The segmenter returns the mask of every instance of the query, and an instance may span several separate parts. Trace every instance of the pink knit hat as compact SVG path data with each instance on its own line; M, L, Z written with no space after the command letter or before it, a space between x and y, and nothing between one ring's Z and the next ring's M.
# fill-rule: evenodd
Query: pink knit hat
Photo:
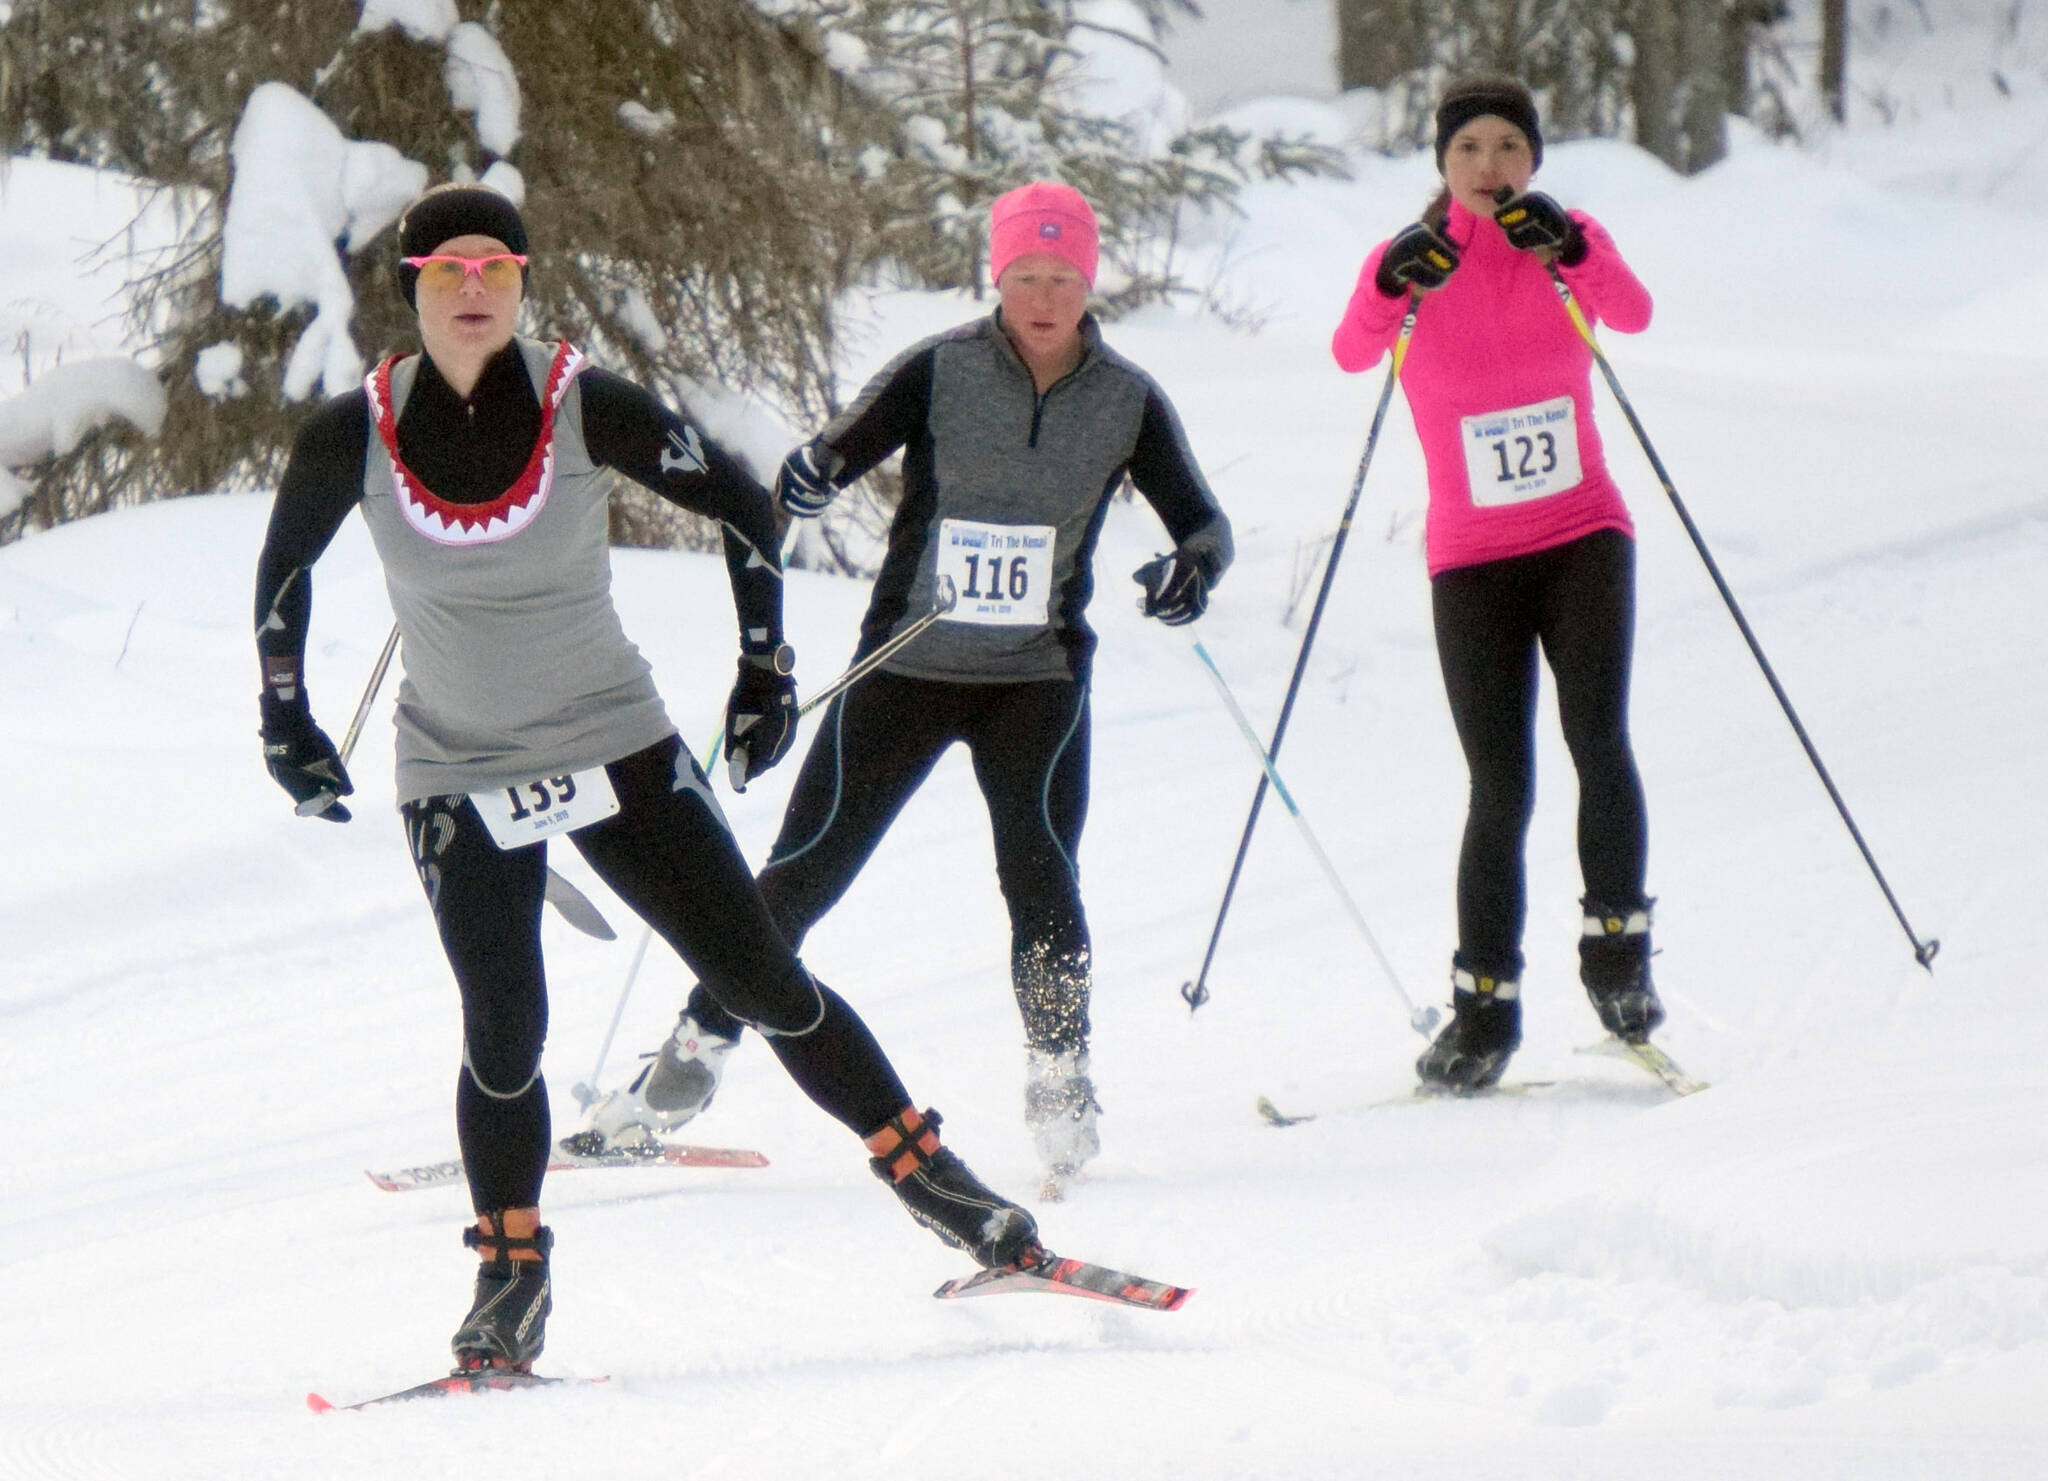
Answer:
M1086 199L1074 187L1041 180L1019 187L998 198L991 206L989 252L991 281L998 283L1005 269L1017 258L1034 253L1051 253L1064 259L1078 271L1092 290L1095 282L1099 249L1097 218Z

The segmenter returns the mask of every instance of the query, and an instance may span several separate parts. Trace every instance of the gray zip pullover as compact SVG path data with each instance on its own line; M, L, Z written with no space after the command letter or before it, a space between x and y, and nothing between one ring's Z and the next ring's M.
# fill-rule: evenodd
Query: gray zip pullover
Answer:
M1222 569L1231 557L1229 524L1198 468L1171 403L1148 374L1103 344L1093 316L1083 319L1084 355L1078 367L1040 395L996 314L926 339L897 356L820 435L835 486L844 487L901 447L905 486L863 629L862 650L870 650L929 608L938 573L952 575L961 599L956 610L884 666L909 677L960 682L1012 682L1085 676L1096 640L1083 615L1093 590L1092 553L1109 500L1128 474L1177 542L1209 542Z

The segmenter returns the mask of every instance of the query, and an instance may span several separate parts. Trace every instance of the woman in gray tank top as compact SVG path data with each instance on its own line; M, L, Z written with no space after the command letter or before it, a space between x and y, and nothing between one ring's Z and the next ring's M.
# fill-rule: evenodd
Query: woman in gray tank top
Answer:
M282 481L258 569L256 612L265 764L305 815L346 822L352 785L336 748L314 721L302 676L315 562L350 509L360 507L380 558L403 641L405 677L397 704L397 796L409 843L463 1002L464 1055L457 1093L457 1131L476 1216L464 1239L481 1257L472 1307L452 1341L459 1369L528 1369L543 1345L551 1238L538 1209L552 1131L541 1060L548 1008L539 939L549 836L564 834L613 890L676 950L728 1013L762 1033L799 1086L867 1145L874 1170L919 1222L990 1268L1046 1259L1029 1213L988 1190L939 1139L937 1113L919 1110L858 1014L806 971L777 929L697 765L669 722L645 662L623 632L610 595L605 488L615 471L720 524L741 632L739 674L727 708L727 760L740 783L779 761L795 734L793 655L782 639L782 586L770 497L730 456L641 388L589 365L574 348L515 335L527 267L526 225L510 200L481 186L451 185L425 193L400 220L400 287L418 312L423 352L385 360L358 390L319 407L303 428Z

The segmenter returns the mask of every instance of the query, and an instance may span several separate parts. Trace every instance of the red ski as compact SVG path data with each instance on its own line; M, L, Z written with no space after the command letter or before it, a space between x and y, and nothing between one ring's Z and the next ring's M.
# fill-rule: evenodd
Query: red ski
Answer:
M455 1372L399 1391L350 1404L338 1405L317 1393L307 1393L305 1402L314 1413L357 1411L386 1404L470 1394L508 1391L567 1384L596 1384L608 1382L608 1376L583 1379L544 1376L506 1369L485 1368Z
M580 1169L660 1166L726 1168L758 1168L768 1166L768 1159L760 1152L749 1149L663 1144L647 1151L620 1151L594 1156L575 1155L556 1147L546 1170L551 1173ZM411 1166L388 1171L366 1170L366 1174L378 1188L388 1192L401 1192L459 1183L463 1177L463 1164L459 1158L445 1161Z
M1031 1265L984 1270L970 1276L947 1281L933 1293L940 1300L1005 1293L1036 1292L1059 1294L1160 1311L1178 1311L1194 1290L1162 1283L1086 1262L1047 1254Z

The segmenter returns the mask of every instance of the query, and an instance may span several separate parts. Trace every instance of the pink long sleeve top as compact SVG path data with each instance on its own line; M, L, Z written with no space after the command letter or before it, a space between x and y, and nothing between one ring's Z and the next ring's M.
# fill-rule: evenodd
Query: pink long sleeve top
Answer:
M1573 326L1541 261L1509 244L1498 224L1451 203L1444 233L1460 253L1460 265L1441 289L1423 296L1401 377L1428 469L1429 497L1425 544L1429 573L1541 551L1607 528L1634 535L1628 509L1607 471L1592 415L1590 350ZM1634 334L1650 323L1652 300L1597 221L1573 211L1589 247L1579 265L1559 270L1589 322ZM1408 300L1382 295L1374 282L1386 242L1369 254L1331 348L1339 367L1354 374L1371 368L1393 346Z

